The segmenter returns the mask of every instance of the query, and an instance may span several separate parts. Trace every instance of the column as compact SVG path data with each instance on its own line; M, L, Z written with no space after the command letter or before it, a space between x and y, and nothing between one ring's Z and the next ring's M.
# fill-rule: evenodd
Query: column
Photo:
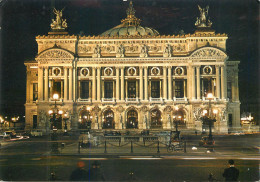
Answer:
M67 67L64 67L64 101L67 101L68 99L68 71Z
M200 100L201 99L201 95L200 80L200 66L198 66L197 68L196 66L197 80L197 100Z
M92 67L92 100L95 101L96 99L96 68L94 67Z
M101 99L100 95L101 93L101 86L100 88L101 80L101 69L99 66L97 69L97 101L100 101Z
M163 99L166 100L167 100L167 69L164 65L163 70Z
M168 67L168 100L172 100L172 76L171 67L172 66Z
M116 101L118 102L120 97L119 96L119 69L120 68L116 67Z
M148 66L144 67L144 82L145 90L144 88L145 95L145 99L143 99L147 101L148 99L148 67L146 67Z
M74 101L77 100L78 96L77 95L78 84L77 73L77 65L76 67L77 62L75 61L74 60L73 73L73 99Z
M140 83L139 87L140 91L140 100L143 100L143 67L139 67L139 72L140 76L139 80L140 78Z
M45 75L44 86L44 90L45 96L44 94L45 101L48 101L49 97L49 93L47 92L49 92L48 87L49 78L48 77L48 67L45 67L44 70Z
M73 76L72 75L73 69L71 66L69 69L69 100L72 101L73 97L73 87L72 82Z
M125 93L124 80L124 67L121 67L121 101L124 101L125 99Z
M226 97L226 91L225 76L225 70L224 66L221 66L221 93L222 99L225 99Z
M220 78L219 75L220 77L219 72L219 67L220 66L216 65L216 97L219 98L220 98Z
M38 69L38 100L41 101L43 100L43 69L44 68L40 67Z
M191 74L192 88L192 99L193 101L196 97L195 86L196 88L195 83L195 67L192 66L191 69Z

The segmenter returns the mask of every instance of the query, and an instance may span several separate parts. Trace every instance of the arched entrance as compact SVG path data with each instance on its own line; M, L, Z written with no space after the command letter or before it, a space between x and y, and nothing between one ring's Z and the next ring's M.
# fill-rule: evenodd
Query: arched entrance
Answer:
M109 109L105 111L103 115L103 129L113 129L115 128L114 117L114 112L110 109Z
M131 110L127 112L127 124L126 128L129 129L137 129L138 127L138 115L137 111L133 110Z
M79 129L91 129L91 121L92 117L89 111L85 110L83 110L80 115L79 124Z
M174 123L172 124L176 124L177 121L178 126L181 127L186 127L186 114L184 110L183 109L179 109L173 112L173 121Z
M151 120L150 118L151 122L151 128L161 128L162 126L162 121L161 114L160 110L156 109L155 109L151 111L151 118L150 116Z

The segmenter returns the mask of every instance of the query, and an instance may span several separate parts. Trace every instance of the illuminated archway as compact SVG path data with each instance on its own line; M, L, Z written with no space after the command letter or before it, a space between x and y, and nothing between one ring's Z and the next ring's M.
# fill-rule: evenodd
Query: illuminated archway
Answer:
M110 109L109 109L105 111L103 115L103 129L114 129L115 127L114 116L114 112Z
M151 113L150 118L151 124L151 128L161 128L162 126L162 122L161 111L158 109L152 109L150 115Z
M79 121L79 129L91 129L91 123L92 117L89 111L85 110L83 110L82 112L81 110Z
M129 129L137 129L138 127L138 115L137 110L136 112L133 108L131 111L130 109L127 113L127 124L126 128Z

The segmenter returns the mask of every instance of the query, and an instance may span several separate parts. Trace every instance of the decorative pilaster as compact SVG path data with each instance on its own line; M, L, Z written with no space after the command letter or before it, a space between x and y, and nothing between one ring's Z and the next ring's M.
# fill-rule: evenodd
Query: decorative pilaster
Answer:
M43 67L41 66L39 66L38 71L38 100L41 101L43 100Z
M49 97L49 93L47 92L49 92L48 87L49 78L48 77L48 67L45 67L44 70L45 77L44 84L44 95L45 101L48 101Z
M200 100L201 99L201 95L200 82L200 66L198 66L197 68L196 66L197 80L197 100Z
M172 70L171 66L169 67L168 68L168 100L172 100L173 96L172 98L172 73L171 68Z
M121 101L124 101L125 99L125 95L124 82L124 67L122 67L121 70Z
M118 103L119 99L119 88L120 90L119 85L119 69L120 68L116 67L116 100Z
M100 86L101 82L101 69L99 66L97 69L97 101L100 101L101 99L100 95L101 93L101 84Z
M92 100L95 101L96 99L96 68L94 67L92 67Z
M68 71L67 67L64 67L64 101L67 101L68 99Z
M218 65L214 66L216 67L216 97L219 98L220 98L220 78L219 75L220 77L219 72L219 66Z
M192 100L195 100L196 96L195 87L195 68L193 65L191 68L191 74L192 88Z
M139 72L140 76L139 80L140 78L140 84L139 88L140 92L140 100L143 100L143 67L139 67Z
M166 100L167 100L167 68L165 67L163 67L163 99Z
M73 83L72 85L73 81L73 77L72 72L73 74L73 69L71 66L69 69L69 100L72 101L73 97Z
M226 89L227 91L226 85L225 74L225 70L224 66L221 66L221 93L222 99L226 99Z
M144 67L144 81L145 91L144 89L145 95L145 99L143 99L147 101L148 99L148 67L146 67L148 66Z

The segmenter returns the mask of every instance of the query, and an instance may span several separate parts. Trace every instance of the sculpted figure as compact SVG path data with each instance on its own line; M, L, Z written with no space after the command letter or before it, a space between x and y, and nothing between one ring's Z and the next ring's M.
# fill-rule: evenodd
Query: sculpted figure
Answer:
M55 30L62 30L66 28L67 28L67 24L66 19L62 19L62 13L64 9L60 10L60 11L55 9L54 7L53 12L56 16L56 20L52 19L51 28Z
M209 19L209 18L207 19L209 7L208 5L206 8L201 8L198 4L198 8L200 12L200 17L197 17L197 19L195 23L196 26L199 27L211 27L212 23Z

